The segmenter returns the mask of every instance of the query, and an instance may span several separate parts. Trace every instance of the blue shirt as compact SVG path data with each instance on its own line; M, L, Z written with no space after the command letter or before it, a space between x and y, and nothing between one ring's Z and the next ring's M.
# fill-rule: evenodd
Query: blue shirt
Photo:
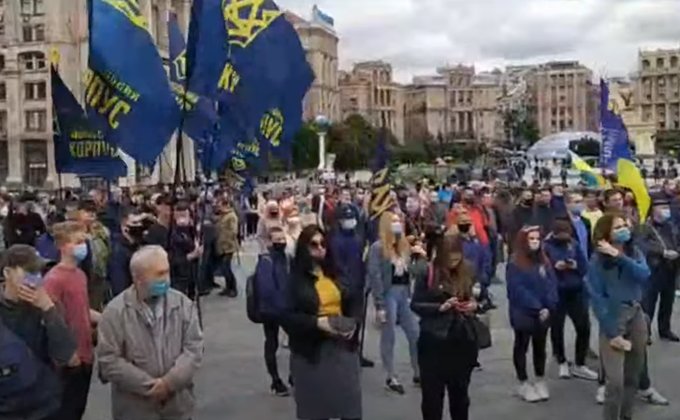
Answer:
M580 216L572 216L572 224L574 228L578 242L579 247L582 252L584 257L588 259L588 246L589 232Z

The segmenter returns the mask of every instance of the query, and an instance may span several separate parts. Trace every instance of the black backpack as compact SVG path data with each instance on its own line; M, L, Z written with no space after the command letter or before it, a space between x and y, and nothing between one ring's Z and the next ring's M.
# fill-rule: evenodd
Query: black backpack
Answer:
M263 319L260 309L260 303L256 276L256 272L247 278L246 287L246 310L248 319L252 322L258 324L263 324ZM270 258L267 254L263 254L258 258Z
M55 372L39 360L25 342L5 325L0 318L0 417L16 415L24 415L40 408L56 394L60 392Z

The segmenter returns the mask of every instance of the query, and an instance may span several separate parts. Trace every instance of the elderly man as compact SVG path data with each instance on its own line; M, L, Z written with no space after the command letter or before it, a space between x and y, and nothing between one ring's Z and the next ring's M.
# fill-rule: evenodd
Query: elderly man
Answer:
M97 350L101 380L112 383L112 416L114 420L188 420L192 418L195 402L193 391L193 378L201 363L203 352L203 337L194 303L180 292L170 288L170 267L166 251L161 246L146 246L137 251L132 257L129 265L134 284L109 303L104 312L98 329L99 343Z

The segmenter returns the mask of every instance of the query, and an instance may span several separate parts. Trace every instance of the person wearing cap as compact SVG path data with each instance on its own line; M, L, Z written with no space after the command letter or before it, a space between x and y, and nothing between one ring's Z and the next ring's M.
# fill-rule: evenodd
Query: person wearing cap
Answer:
M54 363L63 366L70 362L76 350L75 341L64 320L45 290L41 273L45 261L38 256L35 249L27 245L19 245L11 246L4 254L1 262L2 272L5 281L0 286L0 323L25 343L40 364L36 381L30 384L16 397L32 408L20 413L6 412L2 404L12 404L11 398L2 398L0 402L1 418L9 420L42 420L48 418L59 410L61 403L61 389L58 377L53 367Z
M225 289L219 295L234 298L238 295L236 278L232 269L232 262L234 255L239 251L238 234L239 224L237 215L230 200L224 198L219 205L219 218L217 222L217 253L221 261L222 274L225 278Z
M330 243L330 253L335 262L341 284L347 288L357 301L362 303L362 307L366 304L367 294L366 284L365 280L366 268L363 258L363 254L364 248L357 232L359 214L355 206L345 204L340 206L337 216L338 220L339 228L331 234ZM364 367L372 367L375 363L362 357L361 361ZM365 323L365 319L362 319L362 329ZM360 349L363 350L363 344Z
M84 227L88 237L86 244L88 250L87 255L84 260L79 262L88 279L88 291L89 301L92 308L98 311L103 309L105 299L108 293L107 274L107 267L111 252L111 245L110 232L97 218L97 206L95 202L90 199L79 201L78 208L74 220L79 223Z
M660 339L675 342L680 342L680 338L671 330L671 321L675 296L675 283L678 272L680 238L677 227L672 223L670 203L666 197L658 196L653 199L651 211L647 222L639 226L637 238L640 247L645 254L652 274L642 302L643 308L652 322L654 318L658 300L659 308L657 323Z

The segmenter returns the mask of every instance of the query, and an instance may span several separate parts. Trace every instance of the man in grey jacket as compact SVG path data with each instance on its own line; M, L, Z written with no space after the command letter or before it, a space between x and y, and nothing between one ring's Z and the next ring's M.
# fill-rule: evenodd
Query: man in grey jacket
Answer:
M180 292L170 288L170 268L167 254L161 246L147 246L136 252L129 263L134 284L108 304L104 312L98 328L99 343L97 349L100 376L104 382L111 382L112 398L112 416L114 420L188 420L192 418L195 402L193 391L193 379L202 361L204 344L195 304Z

